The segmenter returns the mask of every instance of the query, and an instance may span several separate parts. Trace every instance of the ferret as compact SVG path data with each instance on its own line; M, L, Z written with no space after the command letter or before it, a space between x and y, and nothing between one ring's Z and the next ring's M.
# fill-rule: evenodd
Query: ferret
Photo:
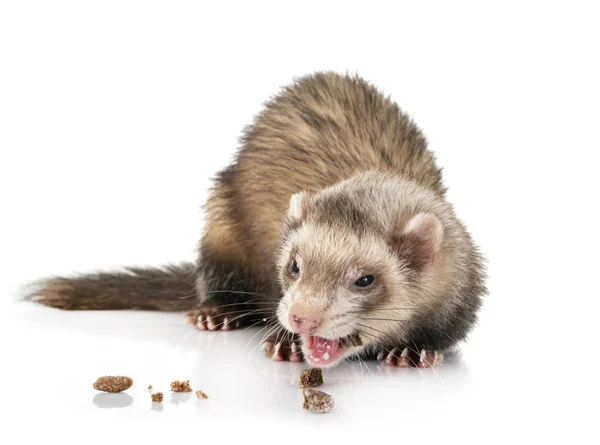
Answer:
M241 145L232 164L217 175L204 208L205 224L196 262L155 268L129 267L120 272L42 279L28 297L44 305L70 310L134 309L188 312L187 321L198 330L226 330L263 324L264 348L272 360L308 361L312 366L329 367L353 357L383 360L386 364L402 367L432 367L440 364L444 353L466 338L474 324L486 290L484 260L472 238L447 201L441 172L421 130L390 98L358 76L321 72L296 79L272 98L242 134Z

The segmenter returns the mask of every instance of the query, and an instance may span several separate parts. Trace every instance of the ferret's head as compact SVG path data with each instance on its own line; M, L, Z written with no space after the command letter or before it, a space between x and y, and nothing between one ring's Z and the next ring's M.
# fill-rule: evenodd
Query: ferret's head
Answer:
M316 193L304 192L296 194L291 198L278 259L278 272L283 294L276 313L280 322L288 330L301 335L303 352L310 365L326 367L369 348L401 342L417 321L431 312L444 310L444 293L452 274L452 243L446 239L449 207L440 197L412 183L393 177L363 174Z

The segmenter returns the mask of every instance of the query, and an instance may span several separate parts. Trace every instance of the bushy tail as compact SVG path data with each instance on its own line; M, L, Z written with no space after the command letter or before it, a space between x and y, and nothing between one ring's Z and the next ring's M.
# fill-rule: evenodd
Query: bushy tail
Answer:
M168 311L185 311L193 308L196 302L195 287L195 267L191 262L178 265L172 265L159 268L146 268L128 267L121 272L105 273L101 272L71 277L56 277L36 282L25 298L48 306L68 310L103 310L134 309Z

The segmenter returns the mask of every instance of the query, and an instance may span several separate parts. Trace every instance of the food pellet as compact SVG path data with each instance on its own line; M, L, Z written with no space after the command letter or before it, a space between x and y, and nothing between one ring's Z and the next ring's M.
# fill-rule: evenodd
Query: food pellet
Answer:
M172 391L175 392L189 392L193 391L189 384L189 380L185 381L175 381L171 382L170 386Z
M322 370L319 368L309 368L302 371L300 375L299 382L299 387L302 388L318 386L324 383L323 378Z
M121 392L128 389L133 385L133 381L130 377L122 376L104 376L97 379L93 386L97 390L106 392L115 393Z
M163 394L162 392L158 392L151 395L152 401L152 402L156 402L161 403L163 400Z
M310 411L318 413L325 413L329 412L333 409L334 405L334 400L332 396L328 394L318 390L308 389L303 390L304 399L303 408Z
M149 385L147 389L150 390L154 389L153 388L152 385Z
M200 390L197 390L195 393L197 398L200 399L207 399L209 398L207 394Z

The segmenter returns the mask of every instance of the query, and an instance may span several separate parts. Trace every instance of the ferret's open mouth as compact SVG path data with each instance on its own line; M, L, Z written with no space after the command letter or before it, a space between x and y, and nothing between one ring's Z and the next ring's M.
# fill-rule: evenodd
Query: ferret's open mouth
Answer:
M306 358L309 363L314 366L326 366L337 361L343 357L349 348L355 345L360 345L360 338L355 334L343 338L335 339L328 339L321 337L309 335L307 336L303 335L303 351Z

